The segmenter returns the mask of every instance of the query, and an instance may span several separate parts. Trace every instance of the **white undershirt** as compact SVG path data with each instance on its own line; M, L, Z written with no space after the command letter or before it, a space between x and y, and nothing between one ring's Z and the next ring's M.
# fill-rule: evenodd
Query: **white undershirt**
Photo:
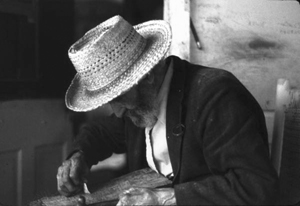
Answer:
M147 160L149 167L157 172L162 174L167 177L172 177L173 175L172 165L171 164L169 154L166 137L166 110L167 100L171 79L173 73L172 62L171 62L159 92L158 97L160 108L159 112L158 119L153 128L145 127L146 141L146 154Z

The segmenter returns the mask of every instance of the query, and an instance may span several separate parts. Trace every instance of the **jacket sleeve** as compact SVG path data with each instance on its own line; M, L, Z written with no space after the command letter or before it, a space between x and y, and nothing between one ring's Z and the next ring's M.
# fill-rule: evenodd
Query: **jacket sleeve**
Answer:
M114 153L125 153L126 151L125 139L124 128L124 124L123 119L119 118L112 114L111 116L104 117L96 121L88 122L81 127L78 134L75 139L73 146L74 150L80 150L84 152L86 160L89 166L91 166L109 157Z
M240 205L244 204L253 205L272 205L276 203L276 195L278 191L278 177L269 159L269 155L267 135L264 116L262 111L258 104L244 86L229 73L224 73L205 81L205 85L202 85L202 89L207 90L202 92L201 101L197 101L197 107L202 114L197 116L198 130L193 133L198 134L197 140L202 147L203 155L211 175L201 176L192 180L174 185L178 205L187 205L191 204L198 205Z

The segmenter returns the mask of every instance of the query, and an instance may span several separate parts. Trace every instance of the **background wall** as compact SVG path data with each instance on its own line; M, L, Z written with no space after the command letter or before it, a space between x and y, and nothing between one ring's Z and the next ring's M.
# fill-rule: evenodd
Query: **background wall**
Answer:
M75 71L67 55L68 48L88 30L105 20L117 14L121 14L133 24L139 23L154 18L162 18L162 8L163 2L158 0L29 0L5 0L0 2L0 24L1 28L0 37L0 157L0 205L14 205L22 206L35 199L47 196L57 195L56 182L56 171L69 152L71 143L83 121L108 114L110 108L106 106L90 113L73 113L65 107L64 100L65 92L75 74ZM90 176L91 189L121 173L110 170L124 166L124 158L117 156L113 160L97 165L103 170L97 175Z
M165 18L171 23L174 33L174 39L171 49L171 54L178 55L195 63L207 66L225 69L232 72L245 85L258 101L265 113L268 128L270 145L272 141L275 103L275 97L278 78L285 78L289 80L292 88L300 88L300 62L299 58L300 52L300 6L298 1L256 0L181 0L175 1L169 0L165 0ZM201 47L199 49L196 43L196 39L191 29L191 20L192 21Z
M293 87L300 86L300 62L299 58L300 52L300 7L299 2L295 1L245 0L229 0L225 1L219 0L191 0L191 17L193 20L201 42L202 50L197 49L195 42L191 40L191 61L197 63L226 69L234 73L248 88L252 92L259 102L264 110L273 110L275 107L274 97L278 77L289 79Z

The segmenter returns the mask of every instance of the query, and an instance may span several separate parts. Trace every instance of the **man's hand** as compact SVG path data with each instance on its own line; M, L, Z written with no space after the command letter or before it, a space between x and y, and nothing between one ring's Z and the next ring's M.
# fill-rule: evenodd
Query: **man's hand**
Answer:
M57 179L57 187L60 194L65 196L69 196L74 195L82 191L83 187L83 184L88 181L86 181L86 178L89 172L89 169L84 159L84 155L82 152L78 152L74 154L73 153L72 157L62 163L64 164L58 168Z
M119 201L117 205L117 206L134 205L176 205L176 200L174 190L173 188L149 189L151 188L129 188L131 189L125 191L119 195Z

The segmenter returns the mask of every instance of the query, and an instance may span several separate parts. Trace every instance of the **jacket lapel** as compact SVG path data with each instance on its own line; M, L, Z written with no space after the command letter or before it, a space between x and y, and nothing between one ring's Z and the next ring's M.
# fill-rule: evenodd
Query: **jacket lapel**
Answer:
M167 136L167 141L170 158L172 165L174 175L173 184L178 180L179 170L180 172L181 158L180 160L182 150L181 149L185 126L182 123L182 104L184 89L185 75L185 71L181 61L176 57L171 57L167 59L168 66L173 60L173 74L170 87L167 104L167 116L166 120Z

